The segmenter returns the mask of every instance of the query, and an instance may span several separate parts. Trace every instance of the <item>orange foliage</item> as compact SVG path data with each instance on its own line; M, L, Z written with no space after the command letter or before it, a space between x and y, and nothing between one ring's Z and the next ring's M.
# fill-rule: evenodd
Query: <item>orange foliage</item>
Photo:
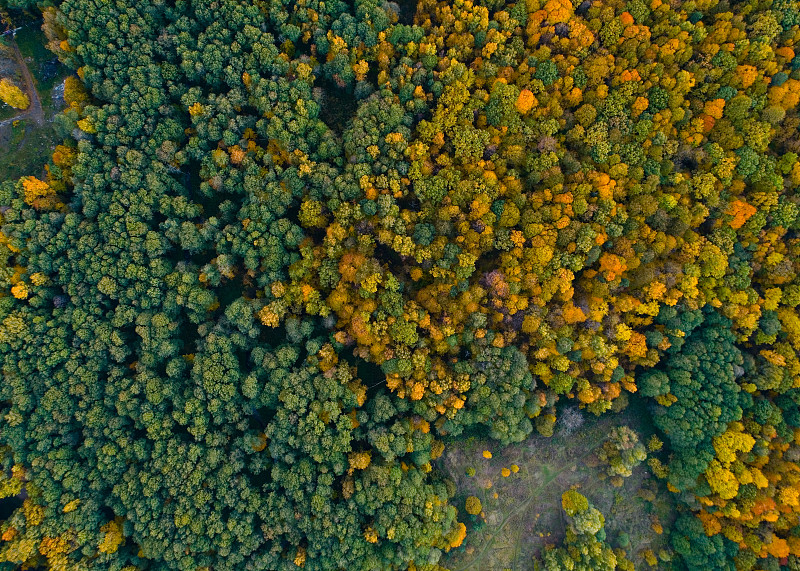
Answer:
M24 199L27 204L36 207L43 207L52 204L55 196L55 193L47 183L32 176L28 176L23 179L22 183L24 191Z
M523 89L520 93L516 101L515 106L518 112L525 114L529 112L537 103L536 98L532 92L527 89Z
M741 200L734 200L731 204L727 212L727 214L733 217L733 219L730 223L731 227L735 229L741 228L749 218L753 216L758 211L755 207Z

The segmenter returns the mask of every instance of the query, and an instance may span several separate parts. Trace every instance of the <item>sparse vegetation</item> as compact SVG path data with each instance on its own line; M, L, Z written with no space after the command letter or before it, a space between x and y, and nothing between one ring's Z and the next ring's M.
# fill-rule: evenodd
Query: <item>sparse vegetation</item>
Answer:
M612 414L599 418L589 417L576 434L564 425L550 438L535 435L522 443L509 446L485 459L482 454L485 444L480 440L448 443L443 456L437 463L456 483L457 498L472 496L480 499L484 518L468 521L468 537L460 548L449 553L441 563L447 568L455 570L512 569L521 571L534 569L534 561L543 558L548 545L557 545L566 537L567 525L561 514L563 493L572 489L589 499L605 516L605 527L611 548L621 548L637 568L645 564L643 550L650 549L656 552L669 548L668 537L653 530L651 515L668 526L673 518L674 504L664 482L653 477L644 466L634 467L617 493L603 481L608 466L598 459L610 435L617 426L626 426L643 441L653 434L653 429L644 419L645 410L638 403L621 414ZM466 475L463 466L475 466L473 476ZM504 478L501 471L507 467L512 474ZM621 543L615 540L620 535L628 540Z

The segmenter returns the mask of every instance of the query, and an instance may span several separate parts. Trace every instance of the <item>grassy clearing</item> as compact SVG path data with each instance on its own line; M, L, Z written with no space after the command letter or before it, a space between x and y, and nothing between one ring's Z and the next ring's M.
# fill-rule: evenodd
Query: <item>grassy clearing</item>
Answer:
M0 112L0 121L20 117L17 121L4 121L0 127L0 147L6 152L0 153L0 175L4 179L14 179L25 175L41 176L55 146L59 141L52 122L54 116L61 111L60 106L54 101L53 90L58 87L69 74L69 70L58 62L57 58L46 47L46 37L36 24L30 24L17 33L16 41L34 80L35 86L41 102L45 120L43 125L38 125L30 116L4 105Z
M37 89L42 97L42 104L45 105L46 95L68 75L68 70L60 63L55 55L46 48L47 38L37 24L30 24L18 32L16 36L16 42L27 63L36 83Z
M598 464L595 454L613 427L625 423L638 432L644 442L653 432L640 408L632 406L624 412L600 417L586 416L584 425L572 431L560 427L551 439L536 435L521 443L501 449L489 441L476 439L458 444L451 444L438 464L456 482L458 494L454 500L469 530L465 544L447 555L441 564L454 571L483 570L528 570L534 568L534 559L546 545L559 542L566 532L560 494L574 486L606 515L606 529L610 542L617 547L616 539L622 530L630 535L628 554L638 568L647 568L641 554L646 548L658 552L666 543L665 535L659 535L652 527L655 515L666 530L671 522L672 505L670 496L661 482L650 476L646 465L639 466L620 488L614 488L604 476L604 467ZM479 516L470 516L463 510L465 499L472 494L481 500L484 512ZM503 477L502 468L511 469L514 464L519 467L518 472ZM492 459L483 458L484 449L492 453ZM467 474L471 467L475 472L472 477Z
M15 125L11 124L0 128L0 146L10 152L0 153L0 173L3 179L10 180L29 175L40 177L44 175L44 165L48 162L57 142L57 136L52 124L48 122L41 126L36 125L30 118L23 118Z
M8 105L4 103L0 102L0 122L10 119L19 114L19 110L15 109Z

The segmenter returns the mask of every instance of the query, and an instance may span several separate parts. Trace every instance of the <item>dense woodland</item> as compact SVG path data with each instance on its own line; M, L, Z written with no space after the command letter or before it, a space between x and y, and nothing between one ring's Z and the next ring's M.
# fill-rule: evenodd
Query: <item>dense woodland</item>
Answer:
M40 14L53 51L75 72L64 87L68 109L56 119L62 135L44 175L0 182L0 441L3 467L0 494L20 504L0 527L0 568L234 570L438 569L442 553L463 545L470 506L453 504L454 486L434 465L447 444L472 435L488 435L502 445L522 441L534 431L550 436L563 403L575 403L597 415L643 398L665 445L648 463L680 505L661 570L800 570L800 87L800 2L796 0L469 0L402 2L371 0L47 0L4 0L12 18ZM629 568L624 551L606 542L602 516L578 491L564 493L567 537L541 557L544 570ZM622 477L645 457L621 430L606 448L610 474Z

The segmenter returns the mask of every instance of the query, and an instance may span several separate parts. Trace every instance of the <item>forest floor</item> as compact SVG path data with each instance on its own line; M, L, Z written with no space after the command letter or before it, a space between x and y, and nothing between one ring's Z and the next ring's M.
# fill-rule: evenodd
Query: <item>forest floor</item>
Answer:
M29 108L20 112L0 102L0 147L5 151L0 154L0 171L7 180L26 175L41 176L58 139L53 123L53 117L63 109L63 81L70 73L46 47L47 41L37 22L27 25L17 33L15 38L4 38L0 43L0 71L2 75L11 77L21 85L31 101Z
M462 546L445 555L441 564L454 571L524 571L534 569L534 560L548 544L558 543L565 535L566 523L561 504L561 493L573 487L586 496L605 516L607 536L612 546L618 547L617 538L622 531L629 533L630 543L626 551L638 568L644 568L642 553L649 548L655 553L665 546L666 538L655 531L652 523L659 521L665 529L671 522L673 505L664 483L651 476L646 464L639 465L619 489L614 487L604 477L604 466L600 465L595 454L613 427L626 424L636 431L643 443L654 433L641 406L633 404L620 413L607 413L599 417L571 410L573 429L557 422L555 436L548 438L535 434L521 443L501 448L491 441L474 438L459 444L449 444L437 466L456 482L457 492L454 502L468 528L467 538ZM464 509L465 499L471 495L477 496L483 505L483 516L469 516ZM517 464L519 471L503 478L501 470ZM483 458L484 449L492 453L492 459ZM466 475L469 468L475 469L474 477ZM582 426L573 428L581 420Z

